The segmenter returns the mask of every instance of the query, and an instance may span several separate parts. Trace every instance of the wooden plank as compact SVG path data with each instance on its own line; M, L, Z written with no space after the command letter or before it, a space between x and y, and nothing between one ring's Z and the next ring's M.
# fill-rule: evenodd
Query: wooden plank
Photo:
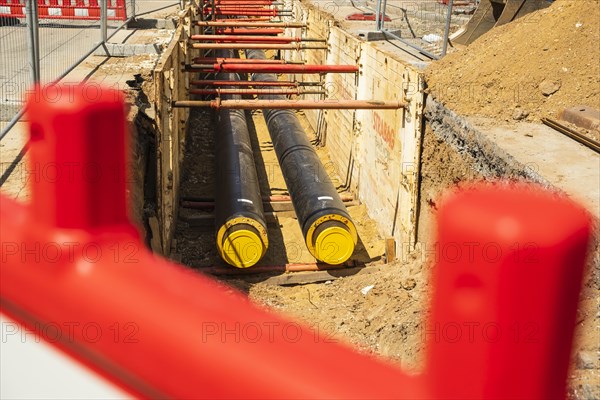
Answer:
M385 255L386 263L390 263L396 260L396 243L394 238L393 237L389 237L385 239Z
M161 242L160 237L161 237L160 232L160 228L159 223L157 218L153 216L148 220L152 238L150 243L152 251L159 254L163 254Z

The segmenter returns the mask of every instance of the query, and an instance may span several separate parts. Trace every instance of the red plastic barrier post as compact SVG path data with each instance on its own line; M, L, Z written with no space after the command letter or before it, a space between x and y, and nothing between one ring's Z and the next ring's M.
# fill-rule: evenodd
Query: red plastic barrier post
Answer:
M575 321L576 309L590 231L589 215L568 199L532 186L518 185L514 187L478 187L455 195L446 201L438 214L439 242L435 250L438 260L434 273L435 295L433 299L431 318L425 332L429 342L429 382L435 382L433 396L467 399L540 399L563 398Z
M126 186L125 154L126 145L124 110L121 93L102 89L97 86L76 87L55 85L39 90L29 98L30 132L30 170L41 174L32 186L33 213L37 222L47 227L86 229L97 229L105 227L129 226L125 194Z
M89 87L56 86L53 93L40 89L28 100L31 142L30 158L32 202L26 206L0 195L0 235L2 251L0 290L0 311L44 338L47 325L60 330L56 346L128 392L141 397L180 398L388 398L563 398L578 294L590 231L589 215L573 203L536 187L473 188L447 199L439 213L439 242L432 315L425 334L430 338L427 369L424 377L410 377L384 362L357 353L319 332L259 309L242 296L201 275L158 258L146 250L126 215L124 170L127 148L122 95L117 91ZM98 328L93 338L77 327L92 325Z

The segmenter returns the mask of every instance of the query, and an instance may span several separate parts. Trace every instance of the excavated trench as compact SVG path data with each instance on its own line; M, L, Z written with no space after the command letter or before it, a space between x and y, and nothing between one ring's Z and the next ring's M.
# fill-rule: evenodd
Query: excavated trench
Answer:
M388 98L407 88L415 88L410 106L400 118L391 113L373 112L341 113L296 112L300 122L338 192L353 197L354 201L345 206L356 225L359 239L351 261L367 268L339 279L335 275L314 280L292 281L303 285L272 285L291 281L270 281L266 275L218 276L225 282L246 292L254 301L301 319L316 328L329 332L338 340L350 341L361 350L377 353L417 372L423 360L424 319L427 315L431 261L427 252L434 244L435 219L441 193L448 188L473 180L513 179L536 182L548 188L554 188L536 164L517 159L461 116L424 94L420 67L397 59L387 51L356 41L340 29L327 25L328 16L310 10L310 36L328 37L331 54L326 58L313 51L303 60L312 63L360 64L362 73L355 78L326 78L342 95L356 98L376 96ZM211 272L210 267L229 267L219 255L215 241L214 210L210 205L190 206L215 201L219 184L215 167L215 117L211 111L196 108L191 110L187 126L185 154L179 190L181 203L170 257L199 271ZM265 201L269 248L257 266L277 266L315 263L315 259L307 250L302 231L290 204L277 208ZM262 111L245 111L262 198L289 195ZM597 259L587 276L581 303L581 316L575 352L589 352L597 318L594 291L598 286ZM598 392L589 379L595 369L572 375L570 394L572 398L591 398ZM397 261L385 264L385 238L396 237ZM389 136L390 127L401 127L395 143Z
M190 114L187 133L186 156L183 167L183 176L180 192L180 200L189 202L215 199L219 183L215 181L216 177L215 163L215 116L212 111L193 109ZM175 237L176 254L172 258L179 258L183 264L202 270L207 267L227 265L219 256L215 240L215 227L213 221L214 210L210 206L204 210L181 207ZM271 204L265 203L269 246L264 257L259 261L258 266L281 266L287 264L315 263L316 259L308 252L295 214L289 203L284 204L284 211L274 211ZM260 191L263 198L289 195L263 116L261 111L246 111L246 119L252 144ZM351 260L355 263L362 264L381 260L384 252L383 241L377 232L377 228L374 222L368 218L365 206L353 201L347 203L348 213L356 222L359 240ZM298 113L299 119L307 132L323 164L329 163L327 149L317 147L316 136L302 115ZM330 176L334 186L341 187L338 176ZM349 198L350 193L345 193L345 198Z

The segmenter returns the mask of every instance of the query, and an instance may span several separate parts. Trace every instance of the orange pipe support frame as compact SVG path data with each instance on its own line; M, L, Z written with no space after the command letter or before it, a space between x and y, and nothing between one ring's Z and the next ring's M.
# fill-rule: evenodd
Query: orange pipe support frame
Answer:
M244 72L245 73L271 73L312 74L335 73L358 73L359 67L355 65L326 65L304 64L262 64L244 63L240 64L226 63L218 63L216 64L193 64L184 66L186 71Z
M242 81L234 81L212 80L194 80L190 82L190 85L195 86L236 86L257 87L266 86L275 87L273 86L282 87L296 87L301 86L299 82L283 81L279 81L274 84L271 82ZM321 83L317 82L310 82L314 84L310 86L321 86Z
M252 8L269 9L264 6L278 5L282 5L283 3L258 2L249 3L236 2L219 2L215 3L216 9L220 9L233 8L237 7L240 8Z
M274 59L266 60L243 59L237 58L219 58L215 57L211 58L206 58L198 57L191 60L197 64L221 64L225 63L232 64L304 64L304 61L297 61L278 60ZM185 63L182 64L185 65Z
M227 108L230 109L246 109L250 110L255 109L397 109L405 107L406 103L399 101L350 100L321 100L317 101L309 100L223 100L217 99L208 101L194 100L175 101L171 102L171 106L180 108L193 107L199 107L203 108L208 107L215 109Z
M251 95L277 94L284 95L295 95L318 94L326 94L326 90L319 90L299 88L277 89L229 89L215 88L213 89L190 89L188 93L199 95L224 95L228 94Z
M229 27L245 27L252 28L250 27L261 28L275 27L282 28L300 28L308 26L304 23L290 22L262 22L258 21L250 22L245 20L227 19L226 20L216 21L196 21L196 24L200 26L211 27L218 27L222 28Z
M273 20L270 18L272 17L244 17L242 16L244 21L253 22L265 22ZM232 19L227 17L222 19L217 18L213 21L217 22L228 21Z
M223 35L218 34L216 35L206 35L193 35L189 38L192 40L206 41L225 42L274 42L282 43L303 42L327 42L323 39L297 37L269 36L265 36Z
M285 10L277 11L279 10L263 10L247 9L225 10L217 10L213 14L213 10L207 9L203 11L205 15L228 16L241 16L239 15L248 16L288 16L292 13Z
M284 29L274 28L236 28L230 27L232 28L216 28L216 34L225 34L246 35L276 35L284 33Z
M196 49L238 49L236 50L251 49L276 50L296 50L319 49L324 50L328 49L328 45L309 45L300 43L296 44L254 43L194 43L189 46Z

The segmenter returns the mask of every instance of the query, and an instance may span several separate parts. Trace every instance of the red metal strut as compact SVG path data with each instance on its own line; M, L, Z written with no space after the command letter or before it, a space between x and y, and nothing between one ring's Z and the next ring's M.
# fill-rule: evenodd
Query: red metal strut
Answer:
M358 73L359 67L355 65L319 65L307 64L303 65L293 64L234 64L225 63L208 65L196 64L186 65L186 70L190 71L201 70L211 70L215 72L236 72L259 73L293 73L304 74L327 73Z
M233 81L211 80L194 80L190 82L190 85L195 86L230 86L259 87L263 86L282 87L296 87L300 86L300 82L278 81L274 82L266 81ZM319 86L321 83L315 82L313 86Z
M187 108L196 108L229 109L243 109L247 110L260 109L362 109L386 109L391 110L405 107L405 103L401 101L384 101L362 100L260 100L223 100L218 99L214 100L193 100L171 101L172 107Z
M248 36L226 35L206 35L193 35L189 38L192 40L211 41L246 42L246 41L253 42L276 42L287 43L307 41L308 42L327 42L323 39L305 38L300 37L262 36Z
M303 23L291 22L262 22L258 21L254 22L248 21L248 19L239 20L233 19L224 19L226 20L208 21L196 21L196 24L200 26L213 27L278 27L289 28L296 27L298 28L307 26Z
M260 10L260 11L252 9L227 10L218 10L214 13L210 9L202 11L206 15L212 14L219 16L237 16L241 15L250 16L271 16L288 15L290 14L283 11L280 12L276 10Z
M297 50L318 49L325 50L329 48L326 44L315 44L293 43L285 43L281 44L277 43L193 43L189 46L196 49L235 49L239 50L250 49L276 50L278 49Z
M206 95L222 95L229 94L252 95L293 95L316 94L326 94L326 91L322 90L316 90L300 88L282 89L227 89L218 88L214 89L190 89L189 94Z
M287 60L277 60L273 59L263 60L251 59L229 58L203 58L199 57L193 59L193 62L197 64L218 64L222 63L245 64L288 64ZM300 64L303 62L293 62L290 64Z
M275 35L279 34L284 33L284 29L270 28L266 28L262 29L258 28L251 29L237 28L216 28L216 34L224 34L247 35Z
M244 18L240 18L240 20L251 22L261 22L265 23L272 20L271 19L270 17L252 17L254 18L239 16ZM217 22L231 21L231 18L220 19L218 18L214 20Z

